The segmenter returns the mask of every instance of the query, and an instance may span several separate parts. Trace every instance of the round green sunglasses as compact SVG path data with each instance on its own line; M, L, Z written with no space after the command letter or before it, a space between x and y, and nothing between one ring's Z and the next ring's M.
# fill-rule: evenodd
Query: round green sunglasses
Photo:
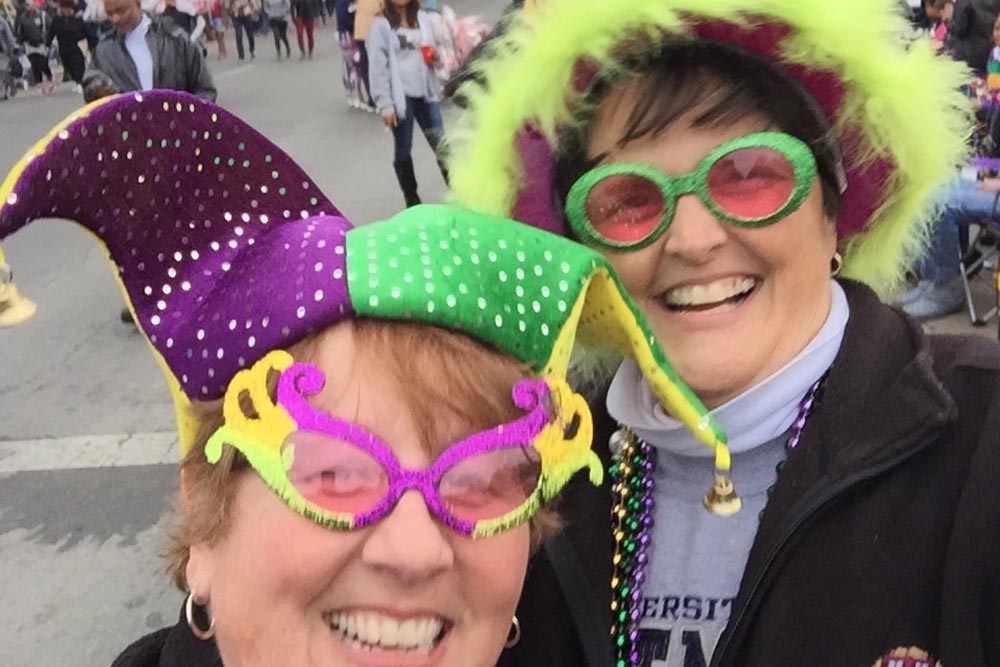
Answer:
M777 132L759 132L736 138L713 149L699 163L693 172L673 177L648 164L614 163L596 167L579 178L570 189L565 209L571 229L582 242L614 250L636 250L646 247L660 237L673 221L678 197L694 193L717 218L741 227L755 228L772 224L796 210L807 197L817 174L816 161L808 145L793 136Z

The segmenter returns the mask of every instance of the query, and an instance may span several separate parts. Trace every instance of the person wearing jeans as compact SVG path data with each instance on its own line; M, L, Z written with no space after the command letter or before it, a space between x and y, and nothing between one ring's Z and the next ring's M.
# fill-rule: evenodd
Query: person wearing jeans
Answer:
M245 55L243 41L243 36L245 31L249 48L249 55L252 60L255 56L255 14L258 8L256 0L229 0L228 9L235 31L238 60L245 60Z
M436 50L430 22L425 11L420 9L418 0L388 0L384 14L374 21L367 41L370 63L371 93L378 110L386 125L392 129L394 140L394 169L407 206L421 204L411 154L414 123L419 125L428 143L437 155L442 174L447 182L447 172L441 161L443 125L439 104L442 86L431 67L436 58Z
M968 224L984 222L997 217L1000 194L1000 179L988 179L981 181L956 178L941 193L938 198L941 213L930 231L930 242L924 255L915 267L920 278L916 286L897 301L904 311L917 319L925 320L943 316L962 310L965 300L959 261L962 251L961 240Z

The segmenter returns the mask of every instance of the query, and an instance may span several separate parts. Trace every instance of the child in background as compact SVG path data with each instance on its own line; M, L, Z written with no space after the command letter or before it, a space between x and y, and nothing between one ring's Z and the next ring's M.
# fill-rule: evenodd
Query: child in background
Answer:
M345 91L348 106L368 110L371 106L360 69L360 52L354 38L355 22L357 7L355 0L334 0L334 6L339 43L342 55L342 81Z
M954 0L923 0L924 8L927 17L931 22L931 35L935 48L939 50L943 48L944 39L947 34L948 24L954 12Z

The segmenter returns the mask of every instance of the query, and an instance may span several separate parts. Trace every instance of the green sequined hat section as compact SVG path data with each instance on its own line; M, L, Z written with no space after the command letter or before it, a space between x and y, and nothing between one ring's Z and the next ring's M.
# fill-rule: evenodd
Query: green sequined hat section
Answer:
M541 375L565 378L575 340L600 346L636 359L665 409L717 453L718 469L727 470L729 465L724 433L674 371L634 302L628 296L606 259L594 250L555 235L519 223L452 206L423 206L410 209L391 220L351 230L346 234L348 290L356 316L415 321L465 333L524 362Z
M347 235L348 290L357 315L389 319L414 320L446 328L462 330L481 341L491 343L539 371L545 367L579 297L599 267L606 267L606 261L598 254L575 243L518 223L449 206L419 206L408 210L388 221L353 229Z

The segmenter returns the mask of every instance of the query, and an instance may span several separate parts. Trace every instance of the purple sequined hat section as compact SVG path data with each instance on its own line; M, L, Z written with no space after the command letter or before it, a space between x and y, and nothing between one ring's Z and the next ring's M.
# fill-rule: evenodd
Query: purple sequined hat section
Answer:
M316 330L353 315L347 291L344 238L351 225L289 156L241 120L215 105L175 91L153 91L107 98L76 113L18 163L0 190L0 239L37 218L63 218L77 222L95 234L106 245L141 327L191 399L208 400L222 397L231 378L272 349L285 346Z

